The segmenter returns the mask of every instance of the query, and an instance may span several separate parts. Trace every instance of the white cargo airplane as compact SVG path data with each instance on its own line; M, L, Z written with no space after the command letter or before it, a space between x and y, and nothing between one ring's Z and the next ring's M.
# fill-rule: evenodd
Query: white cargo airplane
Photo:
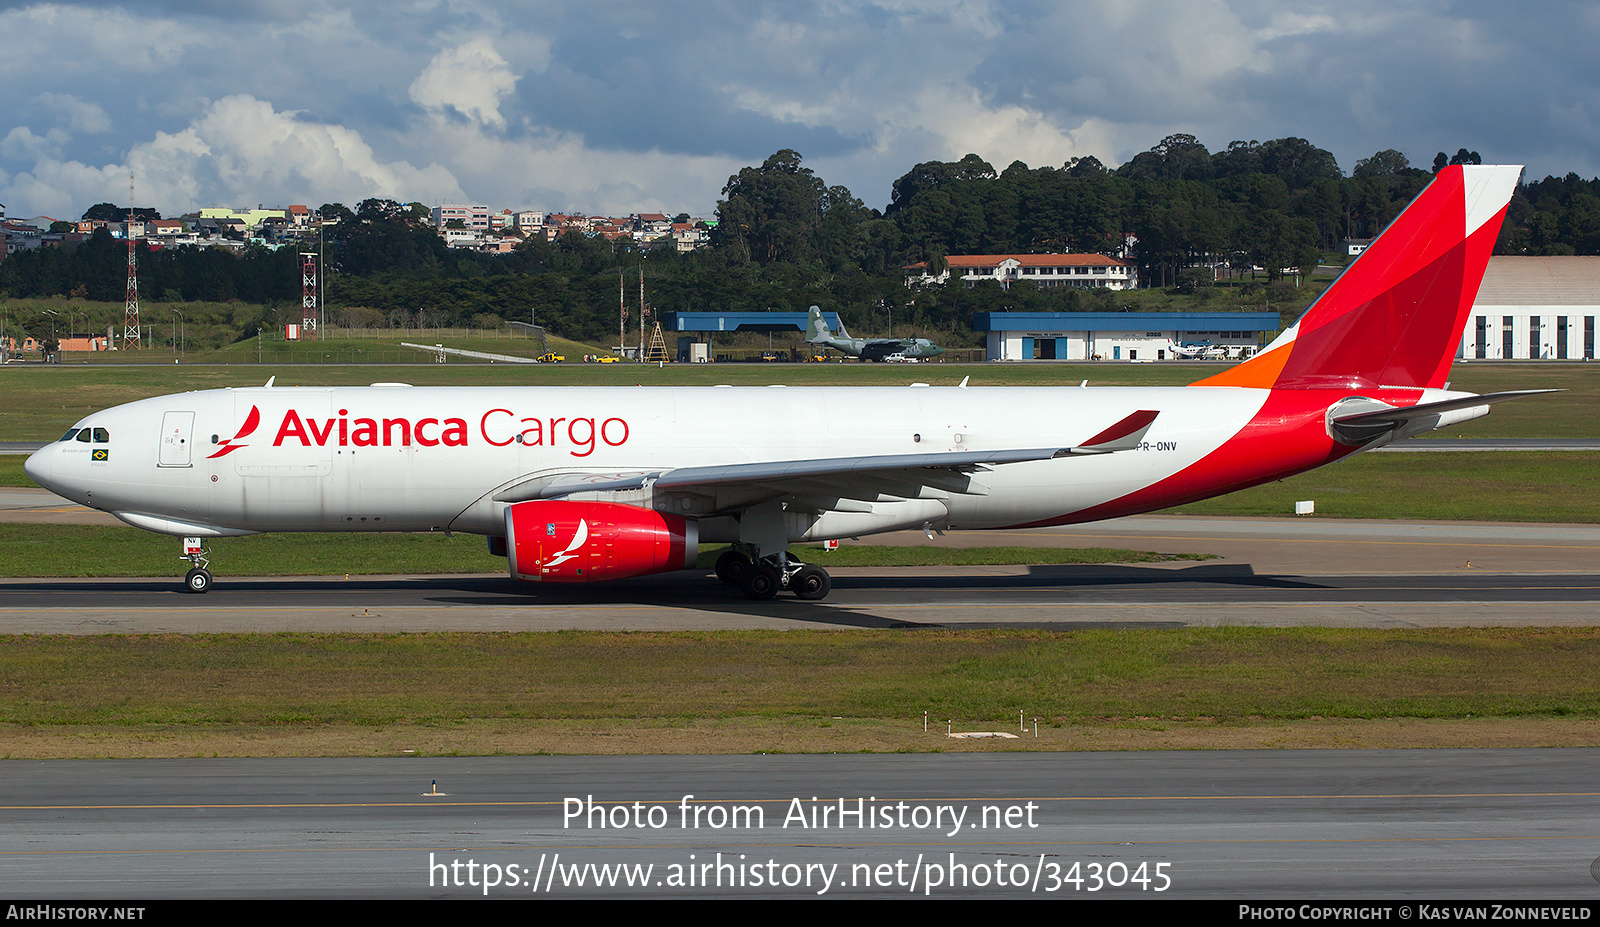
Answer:
M1531 393L1453 393L1446 383L1452 359L1517 178L1519 167L1448 167L1316 302L1260 355L1184 388L788 388L415 388L400 384L338 388L234 388L151 398L90 415L26 462L27 475L67 499L112 513L133 526L184 538L188 590L203 593L212 585L202 539L275 531L448 531L484 534L517 580L585 583L694 567L702 542L733 542L716 573L756 600L787 589L803 599L821 599L832 585L824 570L791 558L790 544L905 529L1019 528L1085 522L1160 509L1292 475L1391 441L1485 415L1491 402Z

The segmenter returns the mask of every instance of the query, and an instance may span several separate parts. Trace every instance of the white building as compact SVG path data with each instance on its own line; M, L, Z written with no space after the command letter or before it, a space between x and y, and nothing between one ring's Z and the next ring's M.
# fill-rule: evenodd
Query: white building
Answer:
M446 204L431 208L431 220L436 229L444 229L451 220L460 220L466 229L477 232L487 232L490 227L490 214L488 205L466 205Z
M1597 321L1600 316L1600 257L1576 256L1538 257L1492 256L1466 325L1457 357L1469 360L1543 359L1547 360L1594 359Z
M1214 347L1222 357L1245 357L1278 332L1279 318L1276 312L1177 312L988 312L975 315L974 330L987 333L987 359L999 361L1036 360L1110 360L1147 361L1179 359L1185 353L1195 357Z
M438 231L448 247L476 249L484 239L484 233L473 229L458 229L441 227Z
M1025 280L1043 288L1069 287L1086 288L1131 289L1137 285L1137 267L1132 263L1097 254L1018 254L1014 255L975 255L946 257L946 270L938 274L928 274L925 263L907 267L909 284L944 284L954 277L970 287L987 280L998 281L1004 289L1014 282Z

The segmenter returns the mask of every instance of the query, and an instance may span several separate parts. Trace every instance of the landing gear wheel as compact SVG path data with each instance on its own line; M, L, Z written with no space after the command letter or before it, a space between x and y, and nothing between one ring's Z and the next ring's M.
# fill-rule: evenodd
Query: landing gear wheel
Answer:
M813 565L804 565L790 580L790 587L798 599L810 601L820 600L826 597L831 589L831 578L827 572L821 568Z
M741 591L745 597L754 600L769 600L775 596L780 586L779 576L773 567L764 563L752 564L739 581Z
M196 567L188 572L185 578L185 586L187 593L202 594L208 592L213 582L212 576L207 570Z
M737 551L730 550L723 553L717 560L715 566L715 572L720 581L728 585L739 585L743 576L751 569L752 565L749 559Z

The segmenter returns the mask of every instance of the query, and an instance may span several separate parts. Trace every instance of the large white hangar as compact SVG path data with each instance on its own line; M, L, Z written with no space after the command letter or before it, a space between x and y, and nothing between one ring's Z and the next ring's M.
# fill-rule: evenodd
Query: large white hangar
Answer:
M975 315L974 330L987 332L987 358L992 361L1043 360L1163 360L1202 357L1239 357L1251 353L1279 330L1279 315L1274 312L1249 313L1243 312L1176 313L1146 312L1054 313L992 312Z
M1498 256L1491 259L1467 323L1457 357L1469 360L1541 359L1545 360L1594 359L1597 320L1600 315L1600 257L1578 256L1533 257Z

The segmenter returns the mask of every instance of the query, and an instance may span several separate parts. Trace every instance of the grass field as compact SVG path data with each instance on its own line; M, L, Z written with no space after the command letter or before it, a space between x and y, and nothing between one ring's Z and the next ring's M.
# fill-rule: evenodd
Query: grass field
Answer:
M1428 453L1369 453L1297 476L1168 510L1180 514L1246 516L1282 516L1292 514L1296 500L1313 500L1317 517L1600 523L1600 452L1432 452Z
M1012 730L1019 714L1040 720L1045 736L1000 749L1083 749L1107 745L1092 733L1187 731L1195 746L1231 744L1239 730L1341 724L1339 731L1388 730L1375 722L1497 722L1537 733L1548 722L1583 722L1592 743L1600 713L1600 686L1591 670L1600 655L1600 629L1372 630L1236 628L1059 632L1008 631L464 634L394 635L317 634L47 637L12 637L0 654L0 755L140 755L161 752L163 742L207 744L213 752L248 755L274 752L266 743L285 736L322 744L321 753L400 752L382 733L393 728L431 752L544 751L561 742L581 752L661 752L698 741L688 752L806 749L941 750L954 748L944 737L919 733L923 713L958 730Z

